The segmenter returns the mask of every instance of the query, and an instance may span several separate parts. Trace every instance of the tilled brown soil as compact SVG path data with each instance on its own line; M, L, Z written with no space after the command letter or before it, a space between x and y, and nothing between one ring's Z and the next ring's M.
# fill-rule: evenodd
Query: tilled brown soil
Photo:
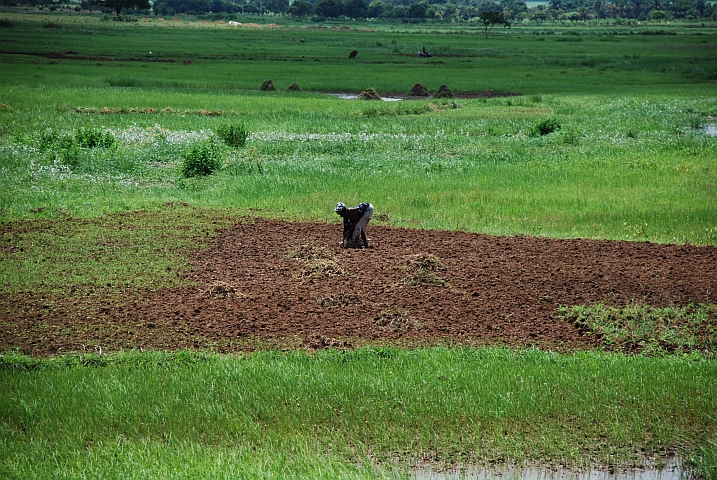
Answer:
M75 287L63 293L34 292L0 295L0 351L16 348L29 354L44 355L87 350L206 348L226 352L270 347L293 348L353 347L368 344L428 345L435 344L500 344L569 350L594 348L599 340L582 335L575 326L554 317L559 305L648 303L656 307L709 301L717 290L717 248L608 241L564 240L524 237L498 237L460 232L413 230L370 225L368 230L374 249L340 249L341 225L248 219L219 234L206 249L191 255L192 271L185 275L195 286L167 288L156 291L106 291L93 287Z

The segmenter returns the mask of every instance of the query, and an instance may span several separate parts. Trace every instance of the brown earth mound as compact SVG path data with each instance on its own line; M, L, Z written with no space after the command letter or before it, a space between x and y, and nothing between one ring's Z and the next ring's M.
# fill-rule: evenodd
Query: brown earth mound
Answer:
M358 99L363 100L381 100L381 98L378 94L375 89L371 88L367 88L362 92L358 95Z
M409 96L420 96L425 97L430 96L430 92L429 91L425 86L418 82L414 84L414 85L408 93Z
M262 84L260 88L263 91L274 91L275 89L273 82L271 79L266 79Z
M49 355L72 351L203 348L222 352L243 351L266 347L293 348L354 347L371 343L415 346L441 343L478 345L501 344L570 350L596 347L597 339L582 336L574 325L554 318L558 306L601 302L619 306L635 302L661 306L705 302L717 289L717 248L608 241L568 240L522 237L497 237L461 232L415 230L369 225L368 232L374 249L340 249L341 226L315 223L293 224L280 221L245 219L212 240L208 248L191 255L192 270L183 277L195 285L147 291L75 285L64 292L31 290L13 294L0 294L0 352L15 348L30 354Z
M453 98L453 93L451 89L444 84L440 86L437 92L434 96L434 98Z

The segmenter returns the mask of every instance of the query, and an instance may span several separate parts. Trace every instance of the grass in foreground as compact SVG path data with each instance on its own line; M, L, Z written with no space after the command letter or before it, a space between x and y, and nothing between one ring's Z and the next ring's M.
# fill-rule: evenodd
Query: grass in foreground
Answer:
M294 477L329 477L368 478L397 475L416 462L521 463L620 466L639 464L644 456L678 453L693 455L696 461L708 462L716 429L717 363L697 356L654 358L597 353L556 354L531 350L440 348L412 351L367 347L357 351L261 352L238 358L194 353L122 353L110 356L89 355L40 360L9 353L0 357L0 404L2 437L0 471L5 478L73 477L95 471L109 477L147 478L207 476L249 478Z

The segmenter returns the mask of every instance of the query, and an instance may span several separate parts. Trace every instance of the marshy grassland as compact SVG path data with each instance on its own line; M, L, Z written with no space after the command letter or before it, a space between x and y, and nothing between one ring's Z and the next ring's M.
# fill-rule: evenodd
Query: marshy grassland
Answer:
M121 24L91 16L8 13L0 34L0 292L67 292L74 286L101 288L116 295L133 288L163 288L181 284L191 253L242 215L335 223L334 203L372 201L380 225L512 235L621 240L717 246L717 137L706 135L704 125L717 120L717 36L714 25L534 26L494 32L488 39L474 26L352 24L349 30L313 28L293 21L274 28L237 28L209 23L149 20ZM413 350L390 347L316 351L262 351L234 357L199 351L163 352L78 352L55 358L33 358L7 344L0 358L0 478L406 478L415 465L513 464L626 467L679 454L692 476L717 479L717 364L709 347L674 356L657 348L641 355L594 351L563 354L532 349L441 347ZM388 102L340 100L325 92L360 92L367 88L404 96L417 81L434 93L445 83L457 96ZM574 314L592 313L599 327L622 338L612 319L630 317L629 305L610 317L594 305L568 306ZM714 300L706 299L698 329L717 330ZM151 212L131 229L110 214L138 211ZM246 140L232 144L218 136L230 126L247 132ZM186 175L191 161L213 166L211 175ZM196 209L190 217L162 208L168 204L188 204ZM24 235L28 225L47 225L47 234ZM277 91L258 91L265 79L273 79ZM435 55L428 60L415 57L423 45ZM285 91L294 82L301 91Z

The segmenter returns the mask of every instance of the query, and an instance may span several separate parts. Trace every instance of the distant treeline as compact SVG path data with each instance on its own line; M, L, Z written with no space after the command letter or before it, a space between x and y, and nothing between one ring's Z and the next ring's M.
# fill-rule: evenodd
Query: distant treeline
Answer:
M456 0L455 3L448 0L349 0L156 0L151 8L146 8L146 0L83 0L79 8L88 9L100 6L119 14L118 8L131 9L136 13L168 16L178 14L201 15L214 14L218 19L227 14L284 14L319 21L338 18L357 19L397 19L410 22L452 22L476 18L484 11L499 11L512 22L530 21L535 22L554 21L577 22L603 19L667 21L673 19L704 20L717 20L717 1L699 0L551 0L546 4L529 8L523 0ZM58 5L50 0L0 0L0 5L8 6L25 5Z

